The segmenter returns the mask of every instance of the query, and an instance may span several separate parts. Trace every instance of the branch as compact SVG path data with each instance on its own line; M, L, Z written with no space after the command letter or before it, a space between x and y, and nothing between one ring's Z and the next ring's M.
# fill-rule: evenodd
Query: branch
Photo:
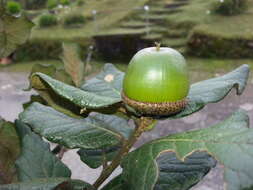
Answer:
M63 147L60 151L58 155L58 157L61 161L64 155L64 153L68 151L69 150Z
M149 125L152 124L153 120L152 118L142 117L138 123L133 134L131 136L123 145L123 146L116 156L115 157L109 166L105 167L101 173L100 177L97 179L93 186L97 189L104 183L104 182L112 173L120 164L123 158L130 150L139 138L143 132L145 132L148 128Z
M64 153L68 151L69 150L60 145L57 145L52 151L53 154L57 155L60 160L63 158L64 154Z
M53 154L57 154L61 151L62 147L61 145L57 145L52 151Z

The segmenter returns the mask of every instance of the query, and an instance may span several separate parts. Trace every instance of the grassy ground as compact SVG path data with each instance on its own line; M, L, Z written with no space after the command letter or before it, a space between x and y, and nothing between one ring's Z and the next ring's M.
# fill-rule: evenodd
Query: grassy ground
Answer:
M190 72L190 77L192 82L200 81L209 78L215 77L221 74L223 74L231 71L243 64L248 64L252 69L253 67L253 60L251 59L210 59L194 58L190 57L185 59L187 59L187 60Z
M166 20L171 31L182 30L184 35L177 37L178 39L182 39L180 43L183 51L195 56L207 57L236 58L251 58L253 54L251 43L253 39L253 1L249 0L248 3L248 9L243 13L231 16L226 16L215 13L214 4L218 2L214 0L209 0L205 1L201 0L188 0L187 4L178 8L176 12L167 16ZM168 39L168 45L174 45L173 39ZM185 41L185 43L181 43Z
M202 31L202 33L204 32L208 35L212 35L221 36L224 38L237 38L235 39L242 38L252 40L253 38L253 2L252 0L252 5L250 8L251 14L250 12L242 14L243 15L238 16L228 17L229 18L223 17L218 17L217 19L213 19L211 23L207 24L202 24L196 27L194 30Z
M83 15L87 18L87 22L80 28L65 28L60 24L57 26L43 29L36 27L32 30L31 41L47 42L52 41L76 41L85 45L91 43L91 40L94 35L111 35L134 34L142 34L142 39L149 42L160 41L163 45L175 48L184 53L187 42L187 36L194 31L200 31L205 34L210 35L217 35L223 38L227 37L236 38L248 38L252 39L253 33L253 1L249 1L249 10L245 13L235 16L221 16L213 12L213 6L214 0L190 0L183 2L176 0L119 0L121 1L109 0L98 1L90 0L86 0L84 5L80 7L73 4L68 10L62 9L57 14L60 21L70 12L79 13ZM146 3L151 7L148 15L145 14L143 7ZM97 11L96 20L96 25L94 24L92 14L93 9ZM173 5L181 3L181 6L171 7L167 5ZM148 28L151 32L146 36L147 30ZM147 15L149 22L149 28L147 26Z
M214 13L213 9L213 5L214 1L210 0L209 1L197 0L190 0L188 5L186 5L180 8L180 12L173 14L167 17L167 21L172 24L184 26L196 26L196 29L208 34L212 35L216 34L222 37L238 37L249 38L253 39L253 1L249 0L248 3L248 10L244 13L238 15L232 16L224 16Z
M61 61L55 60L46 60L44 61L36 61L26 62L14 63L10 65L2 66L0 64L0 72L30 72L32 68L35 64L50 64L54 65L58 68L59 68L63 67L63 63ZM94 61L89 64L93 67L91 67L91 74L93 74L99 72L102 68L105 63L103 62L98 61ZM114 63L116 67L123 71L125 71L127 67L127 64L119 63Z
M86 0L84 5L80 7L76 6L71 6L68 12L62 10L58 15L59 19L63 18L69 12L79 13L83 15L87 18L87 23L83 27L79 28L72 28L74 29L65 28L61 25L53 27L42 29L35 27L32 33L31 40L63 40L82 39L84 40L93 36L98 32L94 32L95 28L97 28L99 34L100 33L107 32L107 29L110 28L128 15L129 15L133 12L138 11L138 8L142 7L148 0L123 0L119 1L111 0L96 1L92 0ZM96 23L95 27L92 16L92 11L97 10ZM38 19L36 17L35 21Z
M65 28L61 25L43 29L34 27L31 38L31 42L41 44L44 49L45 55L49 55L46 44L64 41L68 40L75 41L83 45L85 52L89 44L93 43L92 36L105 35L115 36L125 34L141 36L140 39L148 44L158 41L164 46L168 46L176 49L182 53L185 53L187 49L186 47L189 41L189 34L196 32L206 35L218 37L222 39L226 38L253 39L253 1L249 0L249 10L242 14L234 16L221 16L213 12L213 3L217 0L190 0L186 1L172 0L102 0L98 1L90 0L86 0L84 5L80 7L72 5L69 11L82 14L88 19L87 23L80 28ZM97 10L96 23L95 27L92 16L92 10ZM66 10L61 10L58 15L60 20L67 14ZM147 3L150 7L148 15L145 14L143 7ZM45 59L54 59L59 57L58 53L55 57L49 57ZM149 26L147 27L147 15L149 22ZM214 52L212 57L215 57L216 52ZM178 4L182 5L172 7ZM210 47L218 49L217 47ZM250 54L246 52L245 54Z
M185 27L203 23L206 23L210 21L210 16L211 15L207 14L210 10L212 1L193 0L189 0L189 4L188 4L184 6L180 7L180 11L170 15L167 17L167 21L173 25L184 26L186 26Z
M30 72L33 66L33 65L38 64L51 64L57 66L55 67L59 67L62 66L62 62L55 60L48 60L46 61L38 61L26 62L18 63L14 63L10 65L5 65L7 66L0 65L0 73L1 71L4 72Z

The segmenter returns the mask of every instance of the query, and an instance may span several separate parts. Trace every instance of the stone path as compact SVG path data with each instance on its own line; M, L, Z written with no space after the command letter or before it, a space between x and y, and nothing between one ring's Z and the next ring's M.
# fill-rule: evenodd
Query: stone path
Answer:
M15 73L1 72L0 70L0 116L7 120L12 121L16 118L17 118L18 114L19 113L23 110L22 105L23 103L28 101L30 99L30 95L36 92L26 92L22 90L28 87L27 74L23 73Z
M239 108L247 110L253 124L253 85L249 84L242 96L235 96L235 91L231 92L222 102L214 104L210 104L201 111L190 116L179 120L164 121L160 121L154 130L143 135L140 141L136 146L139 146L146 142L159 137L183 131L201 128L205 128L218 122L224 119ZM11 73L0 71L0 115L7 120L12 121L18 117L18 113L22 111L22 103L28 101L31 94L36 92L25 92L22 90L28 86L27 74L23 73ZM73 171L73 178L84 179L90 183L94 182L100 171L100 169L94 170L87 167L81 162L75 152L77 150L71 150L65 154L63 160ZM192 190L223 190L222 170L222 166L219 166L214 169L206 176L204 181L197 185Z

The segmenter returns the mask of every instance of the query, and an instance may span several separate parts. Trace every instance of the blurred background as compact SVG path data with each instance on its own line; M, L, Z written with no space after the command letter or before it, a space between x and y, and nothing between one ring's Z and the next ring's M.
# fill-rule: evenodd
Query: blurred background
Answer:
M22 104L30 100L30 95L37 94L33 91L22 91L29 86L28 77L35 65L53 66L60 70L64 67L62 58L66 54L77 55L86 64L86 79L99 72L105 63L114 63L120 70L125 71L132 56L139 50L146 47L154 46L154 42L159 42L163 46L174 48L184 55L188 64L192 83L221 75L230 71L243 64L253 65L253 0L247 0L15 0L7 0L7 11L18 17L21 13L25 13L27 17L35 23L28 42L20 46L10 56L0 60L0 115L7 120L13 121L23 109ZM166 121L159 122L154 131L144 134L138 146L145 142L158 137L182 131L203 128L214 124L224 119L239 108L247 110L252 121L253 115L253 96L252 76L250 76L247 87L243 95L239 97L233 92L220 103L208 105L202 111L180 120ZM63 161L69 164L74 171L73 178L89 178L88 182L93 182L98 172L81 166L76 155L75 156L71 150L64 155ZM219 171L222 166L218 166L193 190L218 190L223 189L222 175ZM75 48L61 46L63 42L71 42L75 44Z

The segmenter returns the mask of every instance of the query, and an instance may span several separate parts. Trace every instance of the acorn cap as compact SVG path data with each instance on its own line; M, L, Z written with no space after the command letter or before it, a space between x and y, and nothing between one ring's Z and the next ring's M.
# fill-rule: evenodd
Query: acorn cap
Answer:
M139 112L146 115L155 116L159 115L160 116L165 116L175 114L183 110L186 106L188 102L186 97L185 99L173 102L164 102L160 103L146 102L142 102L130 99L122 91L121 95L124 103L133 108Z

